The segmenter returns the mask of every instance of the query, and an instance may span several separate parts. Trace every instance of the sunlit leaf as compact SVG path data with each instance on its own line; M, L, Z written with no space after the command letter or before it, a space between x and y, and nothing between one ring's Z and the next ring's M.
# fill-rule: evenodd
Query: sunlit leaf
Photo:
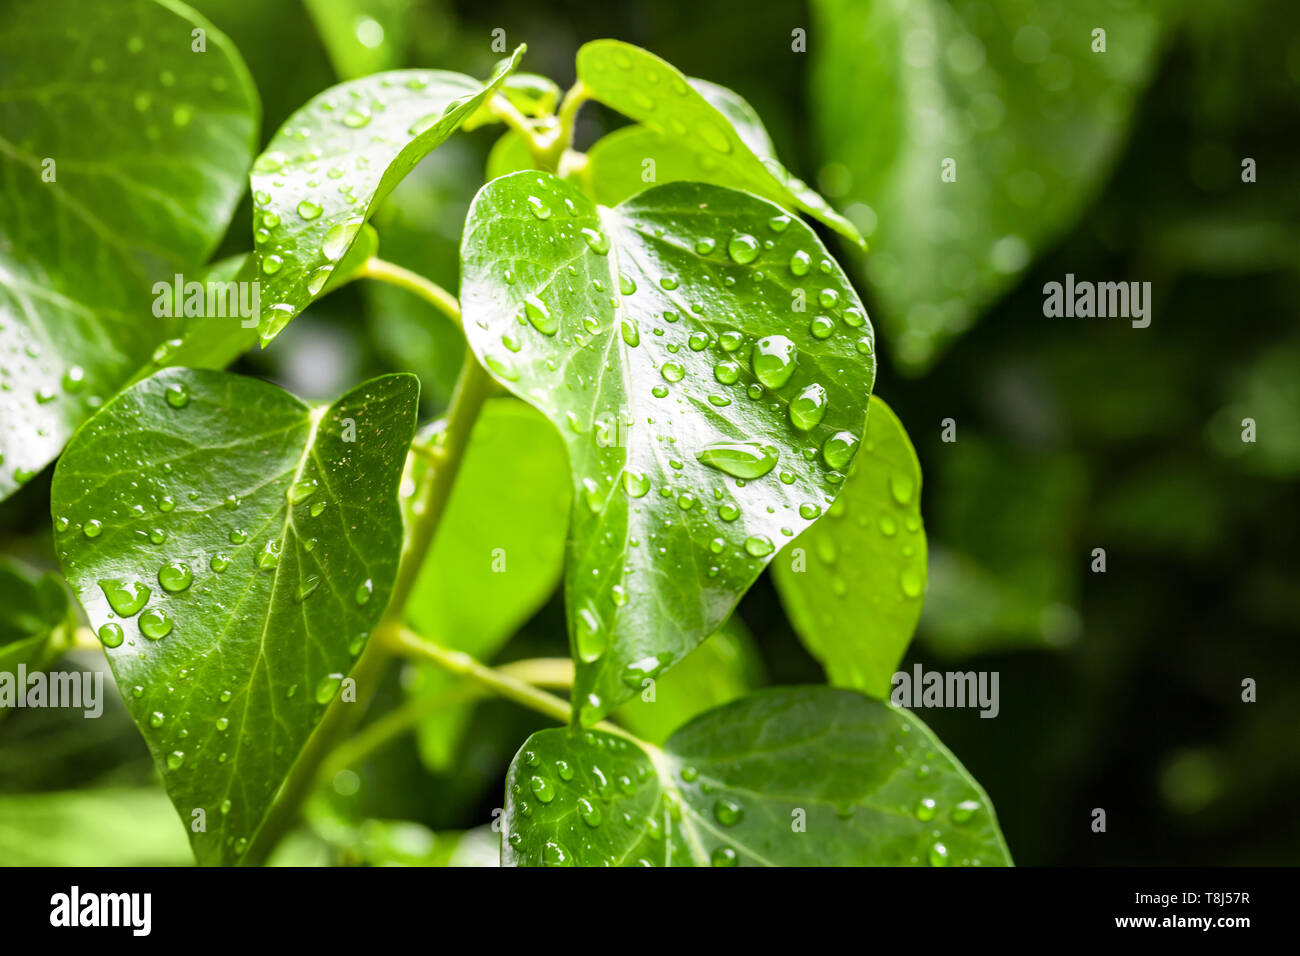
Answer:
M771 144L751 107L737 94L713 84L690 80L669 63L638 47L615 40L598 40L585 44L577 53L577 75L595 99L632 118L646 128L699 152L701 165L717 170L708 180L725 181L730 187L751 191L808 213L856 243L862 240L855 226L831 208L822 197L788 172L771 154Z
M324 290L327 280L374 209L419 162L455 132L494 91L522 57L523 47L499 64L485 85L462 74L433 70L392 71L340 84L313 98L286 122L254 164L251 182L255 205L254 238L262 300L261 339L264 345Z
M776 550L816 518L832 502L860 441L874 370L872 329L850 284L807 225L762 198L710 185L679 183L656 187L612 209L597 206L570 184L544 173L524 172L497 179L481 190L469 212L462 251L462 305L469 344L498 381L550 417L568 446L575 495L565 584L572 647L578 670L574 696L585 720L595 719L676 662L721 624Z

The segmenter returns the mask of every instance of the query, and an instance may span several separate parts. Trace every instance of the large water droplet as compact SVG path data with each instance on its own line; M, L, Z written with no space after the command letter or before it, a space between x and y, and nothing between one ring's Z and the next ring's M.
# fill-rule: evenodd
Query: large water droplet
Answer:
M755 343L752 353L752 362L755 375L763 384L770 388L779 388L788 382L795 369L797 350L794 343L786 336L777 334L763 337Z
M760 246L758 242L753 236L743 233L737 233L732 236L728 243L728 253L732 260L739 264L749 264L759 256Z
M168 635L172 631L174 623L169 614L164 610L157 608L149 608L140 615L138 622L142 634L152 640L158 640Z
M143 608L151 595L151 589L143 583L133 579L115 579L100 580L99 585L114 612L123 618L133 616Z
M827 465L833 469L842 470L848 465L858 444L858 438L848 431L841 431L831 436L824 442L822 450L823 457Z
M814 383L807 386L791 401L789 408L789 417L793 426L802 431L809 431L822 421L828 406L827 391L819 384Z
M186 563L179 561L172 561L161 568L158 573L158 581L164 589L170 592L177 592L182 591L189 587L193 580L193 574L191 569Z
M755 442L732 442L722 441L710 444L697 453L697 458L705 464L738 478L747 479L759 478L771 471L778 459L778 449L773 445Z

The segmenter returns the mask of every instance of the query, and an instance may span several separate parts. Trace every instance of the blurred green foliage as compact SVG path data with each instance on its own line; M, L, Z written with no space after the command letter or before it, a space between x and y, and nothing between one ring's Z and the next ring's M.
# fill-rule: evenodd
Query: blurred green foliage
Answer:
M643 45L693 75L733 88L755 107L785 164L856 218L876 221L869 256L837 247L856 273L883 346L877 388L907 428L921 461L931 572L919 637L902 664L1000 671L1001 713L994 721L970 711L927 711L922 716L993 797L1007 840L1020 864L1288 864L1300 859L1300 609L1296 528L1300 526L1300 168L1293 157L1300 118L1300 8L1284 0L1065 4L926 0L897 22L895 3L731 4L392 0L201 0L195 5L232 38L247 60L264 100L263 143L293 110L330 84L388 66L438 67L485 76L495 59L492 30L530 47L523 67L569 84L579 43L607 35ZM545 722L500 700L468 704L437 762L407 733L327 781L276 862L492 863L502 776L520 741ZM29 710L0 723L0 862L184 862L184 832L158 786L143 743L115 698L100 720ZM266 350L249 353L237 367L310 397L340 392L364 375L406 368L421 376L426 414L445 403L462 351L447 321L401 290L356 283L315 305ZM376 220L383 256L455 289L460 228L500 126L453 139L394 192ZM685 698L727 698L754 684L821 680L820 667L798 642L766 577L742 602L735 628L708 640L696 656L725 654L734 670L674 671ZM1150 329L1114 320L1044 319L1041 288L1065 276L1152 282L1155 306ZM46 475L0 506L0 550L35 567L52 567ZM518 613L533 615L512 635L492 635L497 662L567 655L563 605L543 591ZM957 183L941 183L939 164L902 133L922 116L917 91L934 94L940 133L961 134ZM419 695L410 675L395 674L372 708L373 722ZM618 123L612 113L588 105L578 124L581 147ZM248 251L250 207L247 197L217 257ZM1045 65L1064 49L1075 82L1064 87ZM640 723L633 704L621 717L659 740L672 728ZM1093 26L1109 27L1107 54L1087 50ZM1108 810L1109 833L1090 832L1091 808ZM49 834L41 843L13 843L14 828ZM1258 703L1241 702L1241 679L1258 680ZM984 129L993 100L1001 91L1004 121ZM1107 572L1090 572L1094 548L1106 549ZM1242 183L1241 161L1255 159L1258 182ZM791 51L794 29L807 30L807 54ZM1052 123L1022 113L1048 100ZM1241 441L1243 418L1255 420L1256 442ZM943 420L955 421L956 442L943 441Z

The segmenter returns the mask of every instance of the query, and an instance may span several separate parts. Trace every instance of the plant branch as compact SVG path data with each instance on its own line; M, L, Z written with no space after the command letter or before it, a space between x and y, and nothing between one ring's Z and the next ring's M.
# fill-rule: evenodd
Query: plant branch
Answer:
M377 257L370 257L360 268L357 274L362 277L384 282L410 291L435 307L458 325L461 323L461 313L458 301L453 295L434 282L416 273Z

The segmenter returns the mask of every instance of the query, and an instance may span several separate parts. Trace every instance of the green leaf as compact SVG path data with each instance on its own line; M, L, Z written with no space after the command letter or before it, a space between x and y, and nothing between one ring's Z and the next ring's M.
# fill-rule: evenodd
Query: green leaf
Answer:
M661 743L693 717L743 696L763 683L763 667L760 653L750 633L738 616L732 615L718 631L708 637L677 667L648 687L644 681L639 694L618 708L615 715L619 723L639 737L653 743ZM647 694L653 686L653 698Z
M405 617L415 630L444 646L466 652L481 660L490 660L553 593L561 577L569 509L566 453L558 434L538 412L512 398L489 401L475 426L435 540L406 605ZM472 708L460 705L443 707L419 724L420 753L434 769L447 769ZM459 681L440 668L421 664L417 693L421 697L447 695ZM411 477L418 482L427 466L417 458Z
M1160 31L1157 13L1164 4L1136 4L1123 0L1043 6L1008 0L984 2L929 0L907 4L820 0L812 5L816 20L811 104L824 159L839 166L846 187L837 199L860 213L855 218L874 246L864 271L879 299L895 353L903 366L920 372L1018 279L1033 257L1066 231L1089 202L1124 142L1135 104L1153 70ZM1104 53L1093 51L1093 29L1105 28L1109 43ZM947 160L955 162L955 182L942 177Z
M519 62L524 48L519 46L510 58L500 62L485 85L461 74L432 70L392 71L340 84L318 95L289 118L254 164L251 182L255 204L254 237L261 284L262 318L259 333L264 346L318 295L363 224L392 189L428 154L449 138L489 97Z
M395 68L402 60L406 44L411 8L406 0L304 0L304 5L321 39L336 74L343 79L355 79Z
M761 198L707 184L677 183L654 188L612 209L596 206L572 185L546 173L522 172L498 179L482 188L469 212L462 249L462 301L467 337L477 356L505 386L541 410L560 430L568 447L575 494L566 577L566 601L577 674L575 694L584 721L594 720L680 659L721 624L776 550L806 526L833 500L860 437L874 373L872 331L856 294L807 225Z
M646 126L635 124L615 130L599 139L588 152L588 169L585 175L598 204L615 205L655 184L677 181L709 182L725 186L735 186L735 181L730 168L719 164L710 151L700 150L698 141L666 135ZM737 134L755 155L765 160L775 156L768 134L751 106L734 92L703 80L689 78L690 85L730 121ZM780 204L796 208L781 189L761 188L761 184L745 188Z
M158 788L107 788L101 789L0 795L0 860L7 866L72 866L95 867L136 866L186 866L191 860L183 833L170 816L166 796Z
M832 684L859 689L877 698L888 698L891 678L902 658L920 617L926 578L926 541L920 513L921 471L916 455L901 423L884 401L872 396L863 448L829 515L802 534L796 543L773 564L773 578L793 627L811 653L823 663Z
M558 728L535 733L516 756L508 774L502 848L502 865L667 865L678 866L785 865L1005 865L1011 862L987 794L914 715L850 691L810 687L765 690L703 715L673 735L662 749L593 730L574 735Z
M419 386L412 375L389 375L361 385L330 406L311 406L267 383L219 372L167 369L135 385L109 402L76 436L57 466L51 491L60 562L105 650L125 703L144 736L180 815L188 825L196 808L207 812L207 831L190 835L200 863L236 863L257 832L273 797L385 608L396 571L403 534L396 489L415 420Z
M490 151L486 165L485 179L490 181L513 172L530 170L535 168L533 157L527 141L516 131L511 129L497 139Z
M102 401L120 389L179 323L151 317L152 282L195 273L218 243L244 186L242 178L253 154L258 124L257 98L240 56L220 32L183 5L141 0L90 6L73 0L27 1L9 14L0 41L0 185L0 369L0 499L7 496L57 456L74 431ZM206 30L206 53L191 52L195 29Z
M690 80L669 63L636 46L613 40L598 40L582 45L577 54L577 76L595 99L638 121L642 126L699 152L701 163L713 165L718 172L708 177L807 212L840 234L858 243L863 241L855 226L832 209L821 196L795 177L771 155L771 143L749 104L736 94L719 86Z
M55 574L37 575L16 561L0 558L0 671L14 671L19 664L39 664L53 635L68 622L70 609L67 593Z

